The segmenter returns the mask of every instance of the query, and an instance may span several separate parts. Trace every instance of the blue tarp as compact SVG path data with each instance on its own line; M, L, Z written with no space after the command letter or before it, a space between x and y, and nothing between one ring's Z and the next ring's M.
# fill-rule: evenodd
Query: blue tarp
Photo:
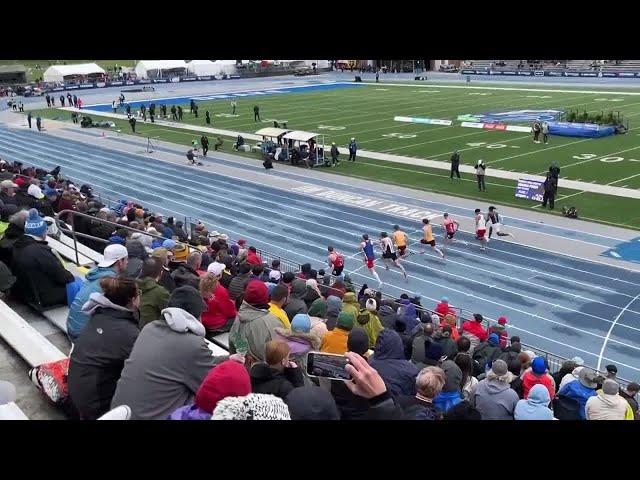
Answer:
M595 124L563 122L548 122L549 128L549 133L552 135L574 137L597 138L612 135L615 133L615 127L611 126L603 126Z

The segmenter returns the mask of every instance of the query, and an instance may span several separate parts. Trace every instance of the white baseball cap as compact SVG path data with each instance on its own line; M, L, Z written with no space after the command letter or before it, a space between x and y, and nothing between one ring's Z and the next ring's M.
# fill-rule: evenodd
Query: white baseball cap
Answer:
M278 281L281 279L282 275L282 273L278 270L271 270L269 274L269 279L273 280Z
M114 245L109 245L105 248L102 262L98 263L98 267L105 268L111 267L115 263L119 260L124 258L128 258L128 252L125 246L118 244L112 244Z
M43 199L44 195L42 191L39 186L33 184L29 186L27 191L28 195L29 195L37 199Z
M210 273L214 274L216 276L220 276L224 270L226 268L224 264L217 262L212 262L207 268L207 272Z

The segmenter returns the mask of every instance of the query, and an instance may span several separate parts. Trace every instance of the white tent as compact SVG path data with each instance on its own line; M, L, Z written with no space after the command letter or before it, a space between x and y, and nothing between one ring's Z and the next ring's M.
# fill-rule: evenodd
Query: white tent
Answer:
M188 63L188 71L192 74L198 76L205 76L214 75L219 72L219 68L210 60L193 60Z
M237 73L236 62L235 60L217 60L213 63L218 70L216 74L223 74L232 75Z
M105 70L94 63L89 63L85 64L59 65L52 65L43 73L43 82L64 82L66 77L84 76L106 74Z
M141 60L136 64L135 71L138 78L156 78L165 76L165 73L172 70L177 76L186 72L188 65L184 60Z

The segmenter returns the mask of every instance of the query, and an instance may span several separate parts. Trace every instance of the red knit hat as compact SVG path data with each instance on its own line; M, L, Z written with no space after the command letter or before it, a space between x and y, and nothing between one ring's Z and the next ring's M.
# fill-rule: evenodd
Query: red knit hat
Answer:
M248 304L255 305L266 305L269 300L269 296L268 289L265 283L261 281L257 280L251 280L248 284L245 290L244 299Z
M20 187L22 187L26 182L26 181L23 177L19 177L14 180L14 183Z
M237 242L238 245L243 246L246 244L246 240L242 239L239 239Z
M502 316L498 318L498 323L499 325L503 325L507 324L507 320L506 317Z
M195 397L195 405L208 413L212 413L219 401L227 397L236 396L245 396L251 393L251 381L247 369L241 364L232 360L227 360L214 367L207 375L198 390Z

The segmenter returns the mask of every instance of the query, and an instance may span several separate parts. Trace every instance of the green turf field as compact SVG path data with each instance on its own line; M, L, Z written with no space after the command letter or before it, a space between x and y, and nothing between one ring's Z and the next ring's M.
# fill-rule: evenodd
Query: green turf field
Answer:
M526 208L537 208L535 203L514 198L515 181L491 177L492 168L527 173L544 173L553 160L561 167L561 178L640 189L640 127L634 126L640 119L640 92L586 87L567 88L550 86L534 89L529 86L496 87L454 88L449 85L415 86L365 84L361 87L237 99L237 116L231 116L229 100L199 101L199 119L192 116L185 105L184 123L205 126L204 111L210 110L213 127L251 133L275 121L288 121L288 128L325 133L326 141L345 146L351 137L357 138L359 149L448 162L453 149L460 150L463 163L473 164L481 157L488 165L488 193L478 193L473 176L464 174L462 183L451 182L446 171L369 159L361 157L356 165L342 165L332 172L461 196L483 199ZM565 110L571 108L592 111L618 111L629 121L630 133L599 139L551 137L548 145L533 143L531 134L489 131L460 127L456 116L492 111L526 109L554 109ZM568 190L561 186L556 204L559 211L563 205L579 207L581 217L640 229L640 200ZM137 128L140 134L153 136L185 145L200 136L195 132L138 122ZM425 117L454 120L454 126L426 125L394 122L395 115ZM52 110L41 111L46 118L69 118L68 112ZM253 106L260 104L262 123L253 121ZM128 124L118 121L119 128L126 132L130 131ZM586 90L601 93L580 93Z

